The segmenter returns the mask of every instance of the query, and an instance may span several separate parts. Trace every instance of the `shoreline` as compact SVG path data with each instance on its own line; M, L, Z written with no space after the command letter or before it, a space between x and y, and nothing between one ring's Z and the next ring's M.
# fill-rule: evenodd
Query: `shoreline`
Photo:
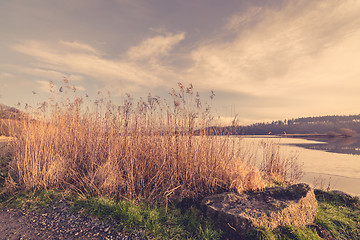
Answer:
M313 189L317 189L326 190L329 188L329 191L341 191L354 197L360 197L360 188L359 190L360 182L360 178L354 178L342 176L327 174L311 172L304 172L304 175L300 181L309 184Z

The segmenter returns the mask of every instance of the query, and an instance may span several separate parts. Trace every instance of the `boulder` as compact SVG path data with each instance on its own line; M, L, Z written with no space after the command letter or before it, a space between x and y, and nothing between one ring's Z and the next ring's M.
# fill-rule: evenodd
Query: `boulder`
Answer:
M201 204L208 216L213 218L223 230L234 230L239 233L244 230L250 230L257 227L264 227L273 229L279 226L293 225L294 226L303 226L314 222L317 214L317 202L313 190L306 184L302 183L285 187L280 187L268 188L262 191L239 194L230 192L209 196L203 199Z

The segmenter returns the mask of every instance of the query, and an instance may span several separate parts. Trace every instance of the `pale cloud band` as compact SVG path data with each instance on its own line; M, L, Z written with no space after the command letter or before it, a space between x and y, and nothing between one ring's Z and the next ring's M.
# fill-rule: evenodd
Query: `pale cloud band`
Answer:
M166 65L160 63L162 57L167 56L175 45L184 39L184 33L174 35L170 34L166 36L158 36L144 40L143 42L136 46L131 47L125 57L117 59L109 59L104 56L95 48L85 43L75 42L69 42L61 40L56 43L51 43L34 40L25 40L20 43L12 47L17 51L30 56L36 59L35 67L41 67L45 69L50 73L55 71L64 72L69 72L80 75L93 77L110 85L129 85L141 87L156 87L164 83L161 77L169 71ZM44 72L36 68L32 70L34 74ZM121 87L128 88L126 86Z
M131 47L127 53L130 60L140 60L151 59L169 55L169 53L176 44L177 44L185 38L185 34L184 33L180 33L175 35L169 34L166 36L158 36L151 38L145 40L137 46Z

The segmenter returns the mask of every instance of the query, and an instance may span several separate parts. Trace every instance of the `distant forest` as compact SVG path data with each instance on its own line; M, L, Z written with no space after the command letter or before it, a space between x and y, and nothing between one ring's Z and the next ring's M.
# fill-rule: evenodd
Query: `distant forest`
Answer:
M288 134L327 134L336 136L340 134L347 135L345 134L353 135L356 133L360 133L360 113L359 115L337 116L304 117L300 118L286 120L282 120L265 123L257 123L247 126L236 126L236 125L224 127L212 127L208 129L210 133L214 133L226 135L265 135Z

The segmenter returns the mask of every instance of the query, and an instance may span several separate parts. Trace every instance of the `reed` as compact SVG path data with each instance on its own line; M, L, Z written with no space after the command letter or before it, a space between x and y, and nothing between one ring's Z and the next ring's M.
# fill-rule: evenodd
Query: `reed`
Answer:
M302 178L303 174L302 167L298 160L298 152L290 153L286 155L282 152L280 148L280 144L276 144L272 141L263 141L260 143L262 150L262 160L260 164L260 169L264 176L267 180L279 183L283 183L285 182L290 184L295 183Z
M12 131L15 139L12 143L14 152L8 179L8 186L30 189L42 189L53 188L68 189L97 196L102 195L125 199L149 200L163 203L175 199L180 200L186 198L197 199L208 194L229 190L239 192L260 189L266 185L264 174L249 161L242 158L237 142L226 136L211 136L206 132L213 123L209 104L201 100L199 94L194 92L192 85L186 88L180 82L178 90L171 90L171 101L148 95L147 99L133 100L130 95L125 96L119 105L113 103L110 97L103 97L100 93L98 100L92 101L87 97L78 97L75 89L71 87L66 79L63 87L47 102L40 105L38 111L21 120L21 131ZM199 134L194 134L195 129L200 129Z

